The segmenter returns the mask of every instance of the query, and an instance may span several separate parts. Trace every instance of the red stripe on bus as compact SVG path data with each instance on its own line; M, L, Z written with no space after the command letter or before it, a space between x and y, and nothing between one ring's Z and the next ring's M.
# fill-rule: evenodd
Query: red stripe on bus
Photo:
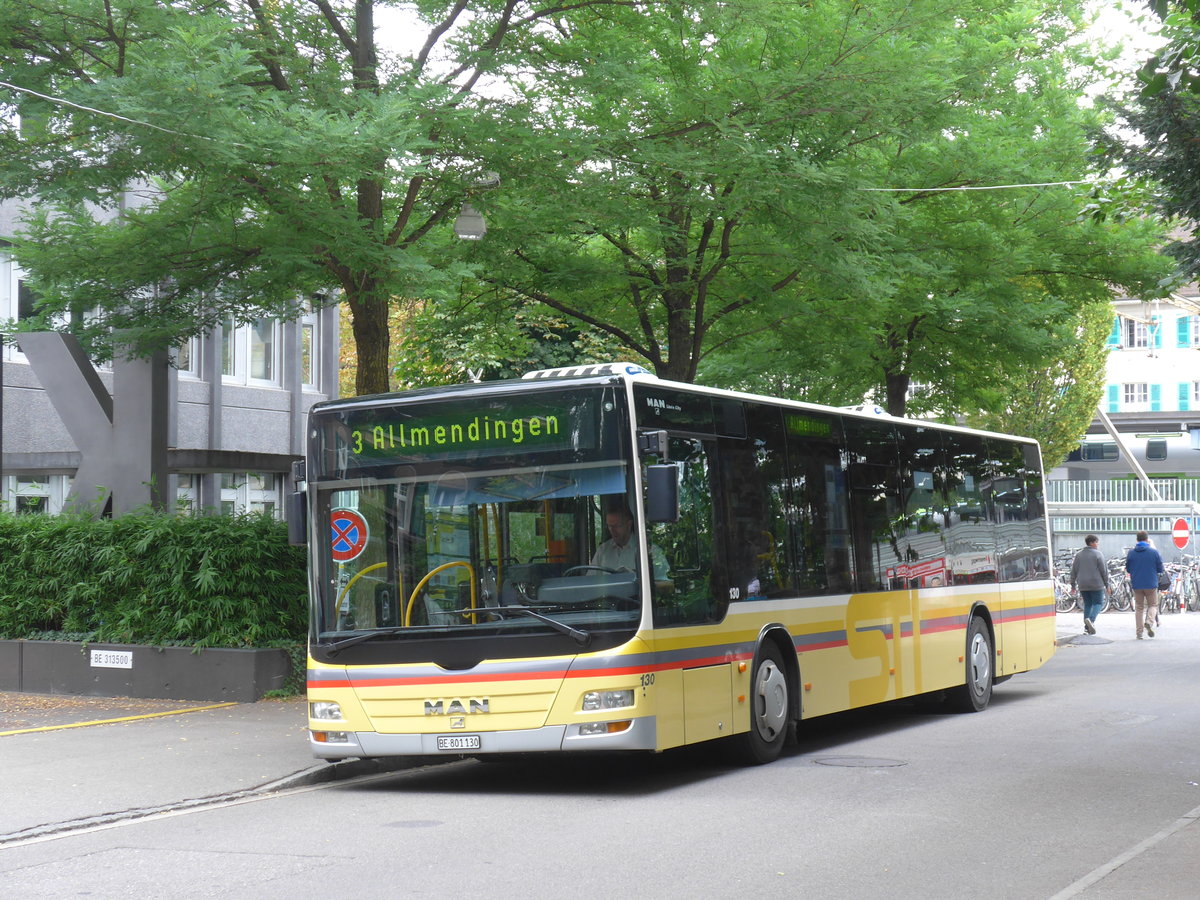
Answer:
M698 657L666 663L620 667L586 668L572 671L564 670L545 670L519 673L501 673L486 675L440 676L324 680L307 682L308 688L358 688L409 685L434 685L472 683L490 683L542 679L585 678L598 678L692 668L751 659L751 654L720 655L711 657Z

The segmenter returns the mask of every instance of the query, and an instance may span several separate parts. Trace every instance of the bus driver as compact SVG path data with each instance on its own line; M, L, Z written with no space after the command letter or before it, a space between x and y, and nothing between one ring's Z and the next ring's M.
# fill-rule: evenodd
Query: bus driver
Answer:
M634 518L626 505L611 506L605 516L605 523L611 537L599 545L591 561L591 565L615 571L637 572L637 545L633 540ZM653 579L661 585L669 582L667 561L662 550L654 544L649 544Z

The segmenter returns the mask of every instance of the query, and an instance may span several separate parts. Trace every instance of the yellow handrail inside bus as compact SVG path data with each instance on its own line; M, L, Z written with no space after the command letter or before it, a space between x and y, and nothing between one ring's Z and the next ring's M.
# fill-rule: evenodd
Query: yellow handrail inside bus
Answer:
M496 582L498 586L503 583L504 571L504 560L502 550L503 537L501 525L500 507L498 503L488 505L491 509L493 517L493 526L497 544L496 551Z
M472 611L477 608L477 603L475 577L473 567L469 562L460 560L443 564L428 572L415 587L406 606L404 621L404 626L408 627L411 623L411 614L416 598L434 575L456 566L462 566L467 568L469 575L471 606Z
M334 608L335 612L340 608L342 602L353 585L362 577L366 574L372 571L388 565L387 561L382 563L374 564L361 570L352 577L347 583L338 597Z

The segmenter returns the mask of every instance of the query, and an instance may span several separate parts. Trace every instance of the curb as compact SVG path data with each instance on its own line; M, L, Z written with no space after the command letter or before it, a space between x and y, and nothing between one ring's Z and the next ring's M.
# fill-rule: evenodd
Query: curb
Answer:
M284 790L395 772L424 767L457 760L460 757L448 758L437 762L427 757L397 756L399 757L341 760L316 765L255 788L256 793Z

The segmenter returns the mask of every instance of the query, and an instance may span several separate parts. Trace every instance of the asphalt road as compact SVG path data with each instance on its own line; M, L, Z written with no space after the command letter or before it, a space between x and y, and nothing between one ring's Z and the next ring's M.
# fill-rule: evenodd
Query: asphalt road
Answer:
M905 702L805 723L799 742L770 767L730 768L699 747L655 756L523 760L496 764L465 760L367 775L311 761L304 740L303 704L298 701L211 707L94 701L55 710L53 700L0 695L0 764L5 786L0 811L0 880L15 897L287 897L320 893L386 897L673 897L954 898L1192 898L1200 896L1200 614L1164 616L1158 638L1134 642L1132 614L1104 614L1096 637L1079 636L1080 614L1059 616L1061 648L1049 665L997 687L991 708L977 715L953 715Z

